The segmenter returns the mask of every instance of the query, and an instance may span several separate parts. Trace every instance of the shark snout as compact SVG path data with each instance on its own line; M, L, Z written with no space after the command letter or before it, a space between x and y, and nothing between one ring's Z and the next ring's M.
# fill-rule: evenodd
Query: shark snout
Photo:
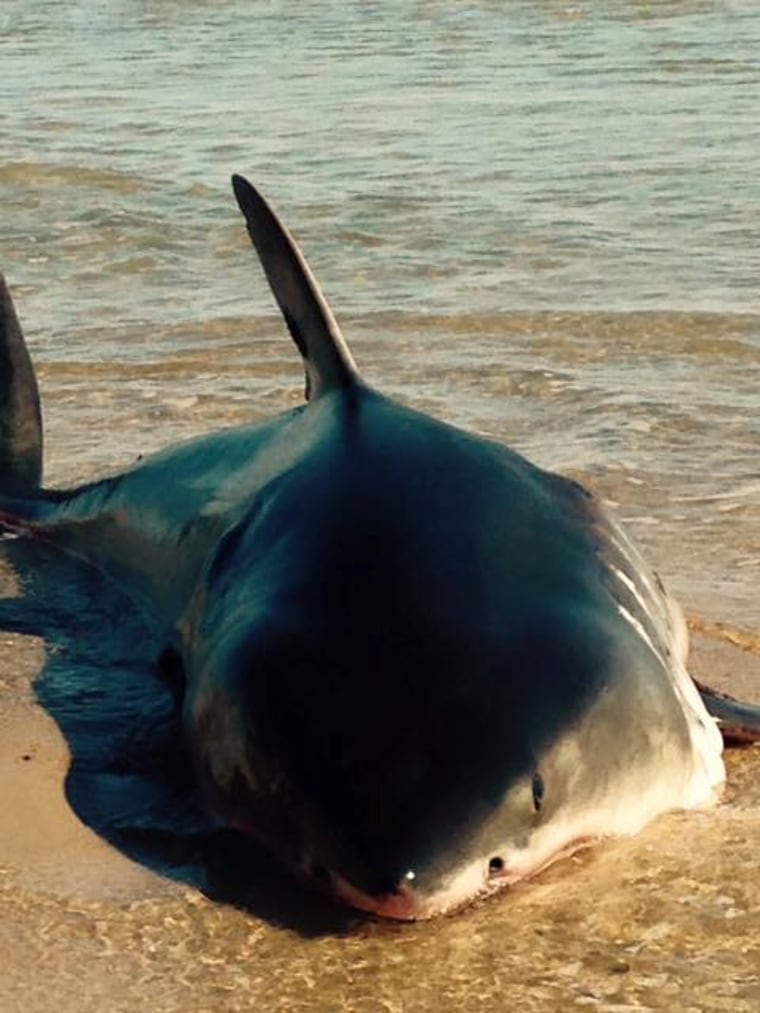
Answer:
M380 917L406 921L419 920L431 917L435 912L430 909L429 899L414 886L414 872L409 872L391 890L377 894L371 894L360 889L338 874L332 872L331 877L332 887L336 895L344 902L357 909Z

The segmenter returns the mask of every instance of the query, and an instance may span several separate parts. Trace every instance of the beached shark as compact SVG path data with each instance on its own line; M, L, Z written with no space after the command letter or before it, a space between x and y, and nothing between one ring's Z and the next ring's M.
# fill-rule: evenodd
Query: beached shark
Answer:
M433 419L383 396L363 381L327 303L294 240L259 193L240 176L232 184L257 253L305 367L306 403L269 421L208 435L157 454L114 477L63 491L42 487L42 428L35 376L8 291L3 284L0 347L0 524L6 535L51 545L108 573L144 613L162 646L157 666L178 684L187 752L208 810L221 822L260 839L289 866L360 910L414 920L447 912L526 877L598 838L635 833L661 812L711 803L725 778L721 730L747 740L760 735L760 710L704 692L712 717L685 667L687 636L681 613L656 576L597 498L578 483L540 469L506 446Z

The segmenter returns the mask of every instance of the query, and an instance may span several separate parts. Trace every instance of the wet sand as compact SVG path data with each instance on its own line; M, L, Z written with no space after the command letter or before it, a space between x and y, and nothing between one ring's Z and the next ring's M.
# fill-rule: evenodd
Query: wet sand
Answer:
M0 796L4 800L0 833L0 1010L4 1013L81 1013L85 1011L332 1010L359 1013L446 1010L563 1010L586 1007L598 1010L756 1011L760 1006L760 749L728 752L728 783L721 803L713 810L664 816L634 839L608 842L553 867L534 881L452 917L417 925L380 924L347 914L321 916L319 902L297 887L273 881L264 917L248 904L213 900L194 887L172 881L126 858L79 821L65 799L64 781L69 762L66 743L52 718L34 702L32 683L44 660L43 646L37 639L3 634L0 653ZM760 701L760 655L754 634L695 620L692 669L697 676Z

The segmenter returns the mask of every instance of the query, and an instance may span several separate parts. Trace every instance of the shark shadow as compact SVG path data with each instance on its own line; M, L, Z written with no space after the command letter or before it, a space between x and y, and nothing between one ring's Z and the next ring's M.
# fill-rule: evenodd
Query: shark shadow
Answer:
M0 599L0 629L44 639L45 661L33 684L36 700L56 722L67 743L71 757L63 788L68 802L78 819L126 856L161 875L196 888L212 900L228 904L307 937L345 933L366 917L305 888L252 839L214 822L203 807L182 731L181 698L170 676L157 662L161 645L147 617L117 583L97 567L47 542L5 536L0 539L0 560L11 568L21 587L18 596Z

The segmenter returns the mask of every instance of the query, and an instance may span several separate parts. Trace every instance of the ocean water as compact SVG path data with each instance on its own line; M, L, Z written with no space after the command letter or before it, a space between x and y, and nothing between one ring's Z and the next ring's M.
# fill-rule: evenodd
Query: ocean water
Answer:
M47 480L61 486L102 475L168 443L286 409L301 399L301 368L251 249L229 187L230 173L243 172L270 198L302 245L369 382L424 411L507 442L539 464L573 474L606 498L684 606L698 634L699 674L760 697L760 8L755 0L571 0L364 2L258 0L0 0L0 268L8 277L39 374L45 415ZM0 1004L4 1010L250 1009L332 1008L359 1011L470 1009L758 1009L757 763L733 761L726 808L667 821L589 863L577 858L519 894L429 928L382 928L311 943L240 911L140 879L124 857L77 830L58 783L68 760L51 722L24 697L33 662L10 640L0 668L0 775L11 792L0 837Z

